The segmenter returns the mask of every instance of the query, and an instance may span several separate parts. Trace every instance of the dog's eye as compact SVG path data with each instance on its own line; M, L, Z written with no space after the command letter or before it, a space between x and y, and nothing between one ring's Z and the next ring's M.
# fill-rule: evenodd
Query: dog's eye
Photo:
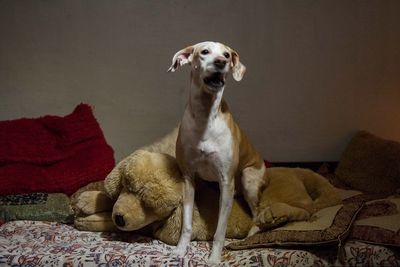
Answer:
M201 51L202 56L203 55L205 55L209 54L209 50L205 49Z
M224 57L228 59L230 56L231 55L227 52L226 52L222 55L224 55Z

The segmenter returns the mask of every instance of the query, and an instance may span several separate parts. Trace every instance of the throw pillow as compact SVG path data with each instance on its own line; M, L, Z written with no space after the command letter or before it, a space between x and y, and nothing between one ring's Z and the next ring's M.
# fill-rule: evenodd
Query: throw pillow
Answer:
M336 176L339 180L353 189L362 191L368 193L379 193L394 194L400 187L400 143L393 141L383 139L362 130L354 136L343 153L340 160L337 168L335 172Z
M99 124L93 114L91 107L85 104L79 104L71 114L63 117L47 115L43 117L30 119L26 118L0 122L0 196L40 192L72 194L81 187L91 182L103 180L114 166L113 150L107 143Z

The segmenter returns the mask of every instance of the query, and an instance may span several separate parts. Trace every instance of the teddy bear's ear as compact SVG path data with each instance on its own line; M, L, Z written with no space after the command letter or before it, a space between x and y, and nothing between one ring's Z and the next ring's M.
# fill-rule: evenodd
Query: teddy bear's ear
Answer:
M105 179L104 183L104 187L106 192L111 199L116 200L118 197L122 189L122 182L123 170L125 167L128 157L117 164L114 168L107 176Z
M176 162L176 159L166 154L159 153L142 150L137 150L126 164L123 183L127 190L137 195L148 207L153 209L156 214L161 217L167 216L180 204L182 196L182 190L183 180Z

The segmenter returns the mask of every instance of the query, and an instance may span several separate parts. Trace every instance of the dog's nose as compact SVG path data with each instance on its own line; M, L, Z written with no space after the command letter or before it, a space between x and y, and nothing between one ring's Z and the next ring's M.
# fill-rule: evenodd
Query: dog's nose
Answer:
M215 58L214 65L219 69L223 69L226 65L227 61L223 59L219 58L217 58L216 60Z
M114 219L117 226L124 227L125 225L125 223L123 215L118 215L120 214L116 215L115 215Z

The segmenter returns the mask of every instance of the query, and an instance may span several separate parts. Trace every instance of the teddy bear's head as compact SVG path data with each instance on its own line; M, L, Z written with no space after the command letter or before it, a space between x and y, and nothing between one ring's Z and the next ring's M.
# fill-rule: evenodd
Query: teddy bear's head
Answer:
M125 162L119 166L118 170L109 174L105 181L105 187L109 196L117 199L113 207L112 218L116 226L121 230L128 231L140 229L149 224L156 221L162 220L169 216L176 207L181 203L183 180L176 162L175 158L169 155L160 153L156 153L143 150L138 150L127 158Z

